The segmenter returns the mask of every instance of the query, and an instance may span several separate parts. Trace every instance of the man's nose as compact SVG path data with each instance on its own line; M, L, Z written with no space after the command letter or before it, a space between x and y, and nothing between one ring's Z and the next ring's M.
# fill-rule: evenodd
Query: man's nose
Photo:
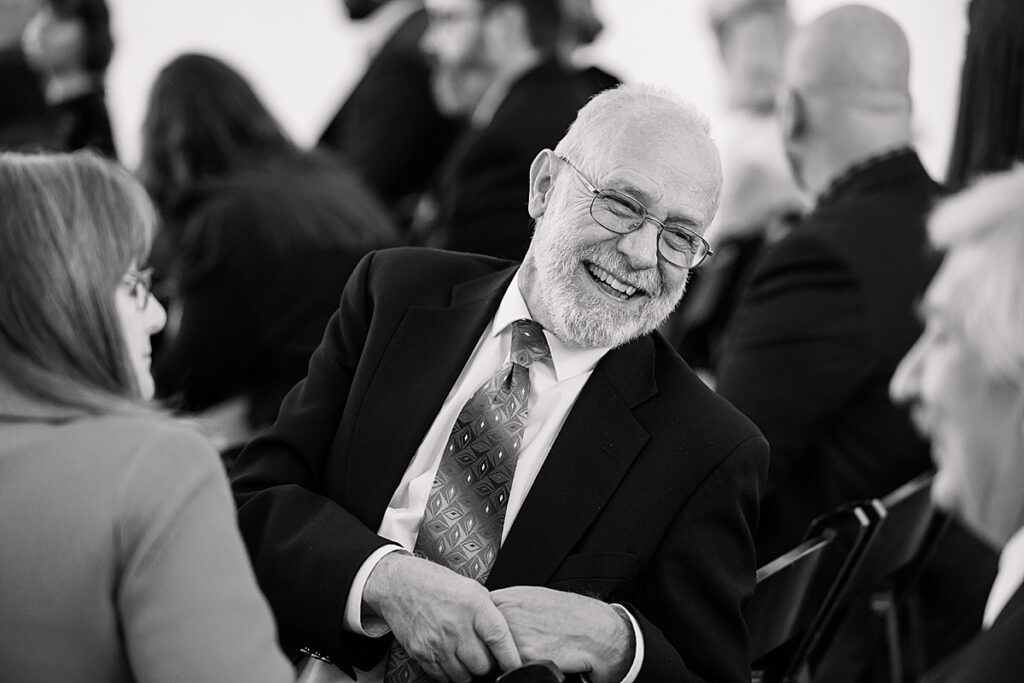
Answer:
M647 219L641 226L632 232L621 236L618 240L617 247L618 251L626 257L631 267L636 270L643 270L656 267L658 263L658 246L659 234L658 225Z
M897 366L889 385L889 392L891 400L899 405L913 402L919 393L922 362L926 343L923 334Z

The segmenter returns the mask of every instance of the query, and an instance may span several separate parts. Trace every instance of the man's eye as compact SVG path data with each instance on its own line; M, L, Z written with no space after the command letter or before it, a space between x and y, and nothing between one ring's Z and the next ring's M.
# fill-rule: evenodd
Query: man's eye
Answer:
M663 239L675 250L686 252L695 252L698 244L698 240L696 236L686 231L679 229L666 228L663 233Z
M618 216L625 218L632 218L641 215L641 210L633 203L623 197L618 197L609 195L604 197L606 208L611 212Z

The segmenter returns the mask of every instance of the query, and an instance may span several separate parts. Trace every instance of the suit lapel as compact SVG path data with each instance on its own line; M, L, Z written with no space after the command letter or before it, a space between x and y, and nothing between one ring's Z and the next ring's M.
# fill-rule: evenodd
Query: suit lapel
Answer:
M493 589L514 585L544 585L593 522L614 492L648 438L648 433L632 415L632 408L657 392L653 371L653 343L648 336L621 348L609 352L598 365L575 402L501 548L487 583Z
M449 307L435 308L412 306L405 313L381 358L376 372L363 398L359 424L352 440L352 453L362 454L349 460L345 492L356 513L373 528L380 523L387 505L411 460L465 365L468 357L491 319L516 269L509 268L454 287Z

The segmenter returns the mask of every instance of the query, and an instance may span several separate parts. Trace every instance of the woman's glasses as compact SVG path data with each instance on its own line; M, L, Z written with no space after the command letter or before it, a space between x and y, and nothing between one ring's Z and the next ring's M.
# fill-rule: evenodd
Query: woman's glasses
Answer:
M143 311L147 308L151 297L151 289L153 269L149 268L138 270L132 267L126 274L123 279L123 283L128 289L129 294L134 301L138 310Z

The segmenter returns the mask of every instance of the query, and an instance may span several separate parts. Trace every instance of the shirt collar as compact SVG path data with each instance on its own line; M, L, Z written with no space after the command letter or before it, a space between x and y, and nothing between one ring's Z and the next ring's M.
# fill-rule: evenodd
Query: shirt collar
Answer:
M1024 526L1015 532L1010 538L1004 546L1000 554L999 565L999 572L1005 571L1020 577L1024 577Z
M485 128L489 125L497 111L504 102L512 88L524 75L537 67L542 61L539 55L525 62L515 69L497 74L491 85L487 87L473 111L470 118L472 125L479 129Z
M567 345L549 330L543 329L551 354L551 360L557 381L563 381L592 370L611 347L581 348ZM519 269L507 288L497 310L489 334L492 338L499 336L515 321L524 318L534 320L523 297L519 284L523 269Z
M880 169L890 166L901 166L917 162L917 156L913 148L902 146L869 157L853 164L848 167L831 180L828 186L817 198L816 205L821 206L857 193L862 190L862 185L869 184L874 174L878 173Z
M379 52L408 18L420 8L421 4L418 0L391 0L380 7L371 15L361 22L365 25L364 39L366 52L371 59Z

